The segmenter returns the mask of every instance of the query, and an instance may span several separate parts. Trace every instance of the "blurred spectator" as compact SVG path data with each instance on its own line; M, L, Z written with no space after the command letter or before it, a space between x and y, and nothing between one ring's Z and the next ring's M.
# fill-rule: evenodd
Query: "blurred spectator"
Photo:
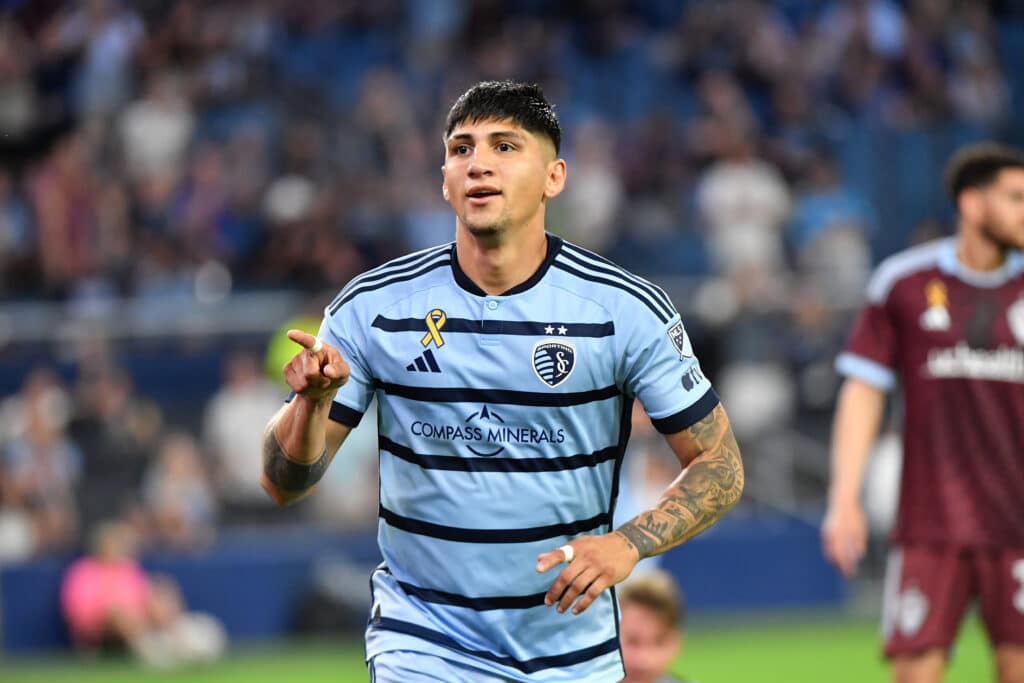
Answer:
M185 155L194 128L194 119L191 109L191 104L185 96L181 76L168 72L152 74L147 84L144 96L126 107L121 114L119 123L121 152L125 169L130 179L143 181L154 178L176 180L183 170Z
M62 52L80 53L81 62L74 88L77 111L88 116L112 114L128 97L131 80L131 61L144 36L145 27L130 6L120 0L86 0L62 15L53 26L53 47Z
M92 141L84 132L77 132L60 139L49 157L30 179L29 188L38 228L38 245L46 245L39 252L44 285L49 293L63 295L74 293L79 283L95 275L99 262L96 246L98 241L97 218L97 180L91 169Z
M18 282L19 276L26 277L32 267L34 232L26 204L19 194L13 177L4 167L0 166L0 292L8 289L25 290L26 281Z
M32 82L33 51L30 43L21 28L17 23L0 13L0 138L6 142L24 141L37 124L38 98Z
M99 520L125 518L139 513L140 486L162 426L162 414L154 402L135 393L133 380L125 371L102 363L83 370L77 389L75 414L70 425L70 434L83 452L82 490L89 493L78 499L82 527L89 528Z
M252 427L266 421L281 407L285 393L263 375L259 361L252 353L238 352L229 356L225 364L223 384L205 406L203 418L203 438L206 449L212 458L217 493L224 504L225 519L234 522L265 518L265 512L274 508L260 485L260 455L263 437L261 429Z
M217 502L195 439L186 432L174 432L163 438L155 460L147 471L142 487L142 499L146 509L147 525L147 541L159 545L165 545L184 550L191 550L208 546L214 539L217 516Z
M571 242L598 252L607 250L616 240L621 229L620 212L624 197L624 186L615 165L614 132L605 121L595 119L579 125L574 134L572 147L567 153L574 178L555 205L552 222L559 233Z
M798 195L789 230L789 237L800 270L812 286L819 288L823 296L833 305L852 306L860 301L871 267L871 254L869 242L876 233L875 214L868 202L843 182L836 164L826 153L817 154L810 163L807 182Z
M621 683L687 683L685 679L674 676L669 669L680 654L685 638L686 605L682 592L671 575L662 570L655 570L629 579L616 589L621 612L619 628L623 659L626 676Z
M775 274L783 270L785 266L781 227L790 210L790 198L788 189L777 170L757 157L753 141L747 133L735 127L720 127L722 158L705 170L698 182L696 191L698 208L707 231L710 248L718 266L726 273L735 274L751 271Z
M61 609L75 647L85 651L109 650L130 652L147 665L162 668L217 659L223 654L227 643L223 627L209 615L186 612L179 589L170 578L147 575L137 560L137 540L127 524L107 521L97 526L90 544L90 554L75 561L66 570L61 587Z
M39 368L28 375L18 395L5 401L2 408L3 434L0 440L0 555L0 561L22 559L33 554L71 547L77 539L78 521L75 506L75 491L82 465L81 453L65 432L70 412L70 400L53 371Z

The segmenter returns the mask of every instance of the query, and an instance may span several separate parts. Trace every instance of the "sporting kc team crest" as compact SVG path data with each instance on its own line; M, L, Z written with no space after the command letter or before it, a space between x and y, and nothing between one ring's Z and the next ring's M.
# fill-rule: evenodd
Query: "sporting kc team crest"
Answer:
M555 387L563 383L571 374L575 365L575 345L562 341L540 341L534 347L532 356L533 368L537 376L550 387Z

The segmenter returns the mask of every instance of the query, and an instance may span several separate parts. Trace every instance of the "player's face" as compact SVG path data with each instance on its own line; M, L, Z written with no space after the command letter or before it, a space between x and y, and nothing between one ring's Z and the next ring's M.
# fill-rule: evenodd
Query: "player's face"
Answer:
M462 225L476 236L494 236L531 222L543 223L543 201L558 194L564 183L564 162L556 158L551 142L516 125L510 120L484 120L462 123L453 130L446 143L445 163L442 169L444 179L443 193Z
M1024 169L1010 168L1002 170L984 191L985 205L985 218L982 229L987 238L1005 248L1024 249Z
M667 671L669 665L679 651L681 636L678 630L666 624L663 618L646 606L635 604L625 604L622 608L620 624L620 636L625 670L627 675L625 681L629 683L642 683L653 682Z

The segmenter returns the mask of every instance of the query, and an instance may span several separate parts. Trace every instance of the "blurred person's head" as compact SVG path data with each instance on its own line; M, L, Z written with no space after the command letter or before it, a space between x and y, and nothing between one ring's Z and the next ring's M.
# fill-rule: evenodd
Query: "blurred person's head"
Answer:
M254 353L243 351L238 351L230 355L225 363L224 378L226 383L233 386L242 387L261 381L262 377L259 361Z
M197 442L189 433L181 431L168 434L161 442L158 459L159 465L166 477L175 480L189 480L204 477L202 459Z
M993 143L981 143L963 148L952 157L946 169L946 189L958 213L961 231L977 235L1001 249L1024 249L1024 153L1012 147Z
M681 591L671 575L663 570L655 569L631 578L616 590L621 610L620 635L624 665L626 676L622 683L653 683L667 672L670 665L681 650L685 634L685 602Z
M116 520L99 522L93 530L90 537L89 549L91 553L97 560L110 563L133 559L136 557L138 540L135 532L128 523Z

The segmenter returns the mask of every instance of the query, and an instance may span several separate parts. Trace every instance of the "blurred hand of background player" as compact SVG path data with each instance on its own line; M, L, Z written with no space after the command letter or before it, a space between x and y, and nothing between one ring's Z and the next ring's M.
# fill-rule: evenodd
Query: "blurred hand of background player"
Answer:
M824 520L822 530L822 539L824 554L846 577L851 577L855 572L858 563L865 551L867 534L867 529L863 509L859 503L841 505L830 505Z
M338 388L346 382L350 373L350 368L337 349L321 340L319 350L313 351L314 346L318 341L316 337L301 330L292 329L287 332L287 337L304 348L283 366L283 375L290 388L297 394L316 401L332 399Z
M602 591L624 580L639 560L637 553L620 534L610 533L602 535L579 536L567 544L572 546L574 557L558 575L545 596L545 605L553 605L557 602L557 610L564 613L581 594L572 614L580 614L589 607ZM557 549L539 555L536 570L543 573L565 562L565 556L562 550Z

